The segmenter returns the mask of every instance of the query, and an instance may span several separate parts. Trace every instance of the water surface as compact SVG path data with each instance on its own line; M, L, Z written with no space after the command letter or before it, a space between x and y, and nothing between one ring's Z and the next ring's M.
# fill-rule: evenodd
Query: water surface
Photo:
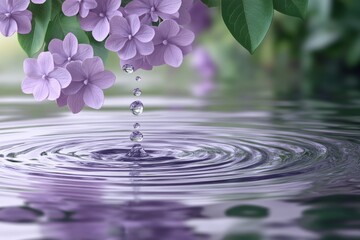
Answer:
M0 154L0 236L6 236L5 240L103 240L124 239L128 240L263 239L360 239L360 229L360 102L354 101L346 104L340 104L312 101L290 102L260 101L251 104L184 99L143 98L146 110L141 117L132 116L127 107L132 99L114 98L108 100L107 107L100 111L86 111L78 115L73 115L64 111L57 111L54 106L35 104L28 98L1 99ZM135 121L139 121L144 138L142 145L151 156L136 159L125 156L133 144L129 139Z

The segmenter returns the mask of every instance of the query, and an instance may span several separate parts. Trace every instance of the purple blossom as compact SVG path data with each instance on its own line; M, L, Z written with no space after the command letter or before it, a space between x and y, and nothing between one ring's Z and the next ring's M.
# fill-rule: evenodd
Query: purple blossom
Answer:
M155 36L153 40L155 47L154 53L149 56L150 63L155 66L161 65L165 63L173 67L178 67L182 64L183 56L193 41L195 37L194 33L187 29L182 28L173 20L164 20L155 31Z
M139 55L141 56L136 56L133 58L129 60L123 60L121 61L121 65L129 64L133 66L134 68L134 70L142 69L147 70L152 70L153 68L149 61L148 56L143 56Z
M179 17L176 19L175 19L179 25L185 25L190 24L191 20L191 18L190 11L193 5L194 1L195 0L182 0L182 3L180 8L178 12L179 12Z
M104 70L104 66L102 61L98 56L93 58L89 58L82 62L72 62L68 64L66 68L70 73L72 78L72 82L68 87L63 90L63 93L68 96L67 103L70 109L73 113L77 113L81 111L85 105L95 109L99 109L103 106L104 98L103 89L106 89L110 87L114 84L116 77L112 72ZM63 98L62 103L64 103L64 99ZM62 96L62 98L67 97Z
M108 36L110 29L110 20L115 16L122 16L122 14L119 10L121 4L121 0L97 0L97 7L91 10L85 18L80 18L80 24L82 28L86 31L92 31L92 36L98 41L102 41Z
M191 24L189 25L189 29L193 31L193 32L197 34L209 28L212 24L212 18L210 9L200 0L195 0L193 5L189 12L191 16Z
M41 52L37 59L28 58L24 62L24 70L27 77L23 80L22 85L22 91L27 94L33 94L36 101L41 101L46 99L51 100L55 100L60 96L61 90L69 85L71 81L71 76L69 72L64 68L54 67L54 62L52 54L49 52Z
M0 0L0 31L3 35L7 37L12 35L17 32L21 34L28 34L31 30L31 26L32 14L30 11L26 10L30 4L30 0Z
M147 15L145 17L145 18L149 18L154 22L155 22L159 21L159 17L163 19L167 19L171 18L171 15L178 17L179 15L178 11L181 5L182 1L180 0L134 0L128 4L125 8L126 12L129 14L135 14L139 16Z
M80 17L84 18L88 15L90 10L95 8L97 7L97 3L96 0L65 0L62 5L62 9L63 13L67 16L74 16L78 14L79 12L80 16Z
M110 50L118 53L121 59L126 60L133 58L138 54L145 56L151 54L154 50L154 46L151 40L154 38L155 32L153 28L149 26L145 25L141 25L140 21L138 16L134 15L130 15L125 18L117 16L112 19L110 23L111 27L110 35L105 44L106 48Z
M73 61L82 61L87 58L91 58L94 54L91 45L85 44L78 44L78 41L75 35L69 32L65 37L63 41L57 39L53 39L49 44L49 50L53 55L55 64L58 66L65 67L69 63Z

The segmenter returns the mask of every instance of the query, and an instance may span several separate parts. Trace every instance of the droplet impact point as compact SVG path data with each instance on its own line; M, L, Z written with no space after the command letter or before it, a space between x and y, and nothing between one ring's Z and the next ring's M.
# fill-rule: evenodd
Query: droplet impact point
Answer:
M141 144L135 144L132 148L126 155L127 157L136 158L140 158L147 157L150 155L142 148Z

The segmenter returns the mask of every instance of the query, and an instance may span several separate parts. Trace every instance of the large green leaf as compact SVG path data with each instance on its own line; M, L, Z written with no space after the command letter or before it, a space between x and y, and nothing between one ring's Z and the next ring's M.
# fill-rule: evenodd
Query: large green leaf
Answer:
M45 39L47 45L49 45L48 44L52 39L57 38L62 40L69 32L72 32L77 38L80 44L81 43L89 43L89 41L88 37L84 31L81 28L78 20L77 17L67 17L61 13L60 13L50 22L48 30L46 34L46 38ZM46 47L45 49L47 49L47 46Z
M219 5L220 0L203 0L201 1L209 7L215 7Z
M221 0L222 15L223 19L226 25L235 39L251 53L253 53L260 44L264 38L271 24L273 15L273 5L271 0Z
M95 56L99 56L105 62L108 56L109 51L106 49L104 43L106 42L99 42L93 38L92 34L89 31L87 34L91 45L92 45L94 52L94 54Z
M44 41L50 20L51 19L52 1L46 1L45 3L40 5L34 4L30 4L29 10L33 13L32 26L32 31L28 34L18 34L18 40L21 46L27 54L29 56L33 56L41 50L44 44Z
M276 10L284 14L291 16L298 17L303 19L305 17L308 5L308 0L273 0L274 8Z

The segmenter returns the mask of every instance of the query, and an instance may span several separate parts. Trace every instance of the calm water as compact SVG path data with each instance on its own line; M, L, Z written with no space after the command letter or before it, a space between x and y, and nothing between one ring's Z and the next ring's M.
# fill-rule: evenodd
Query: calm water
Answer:
M9 98L0 100L0 205L0 238L6 240L187 240L326 239L360 239L360 101L354 101L345 105L311 101L293 102L279 102L263 101L248 103L225 102L225 103L178 99L143 98L146 110L141 117L132 116L128 109L131 99L109 99L107 108L97 112L87 111L75 116L64 111L58 111L51 105L35 105L29 99ZM151 156L138 159L125 157L132 145L129 136L136 121L141 122L141 130L144 135L143 146Z

